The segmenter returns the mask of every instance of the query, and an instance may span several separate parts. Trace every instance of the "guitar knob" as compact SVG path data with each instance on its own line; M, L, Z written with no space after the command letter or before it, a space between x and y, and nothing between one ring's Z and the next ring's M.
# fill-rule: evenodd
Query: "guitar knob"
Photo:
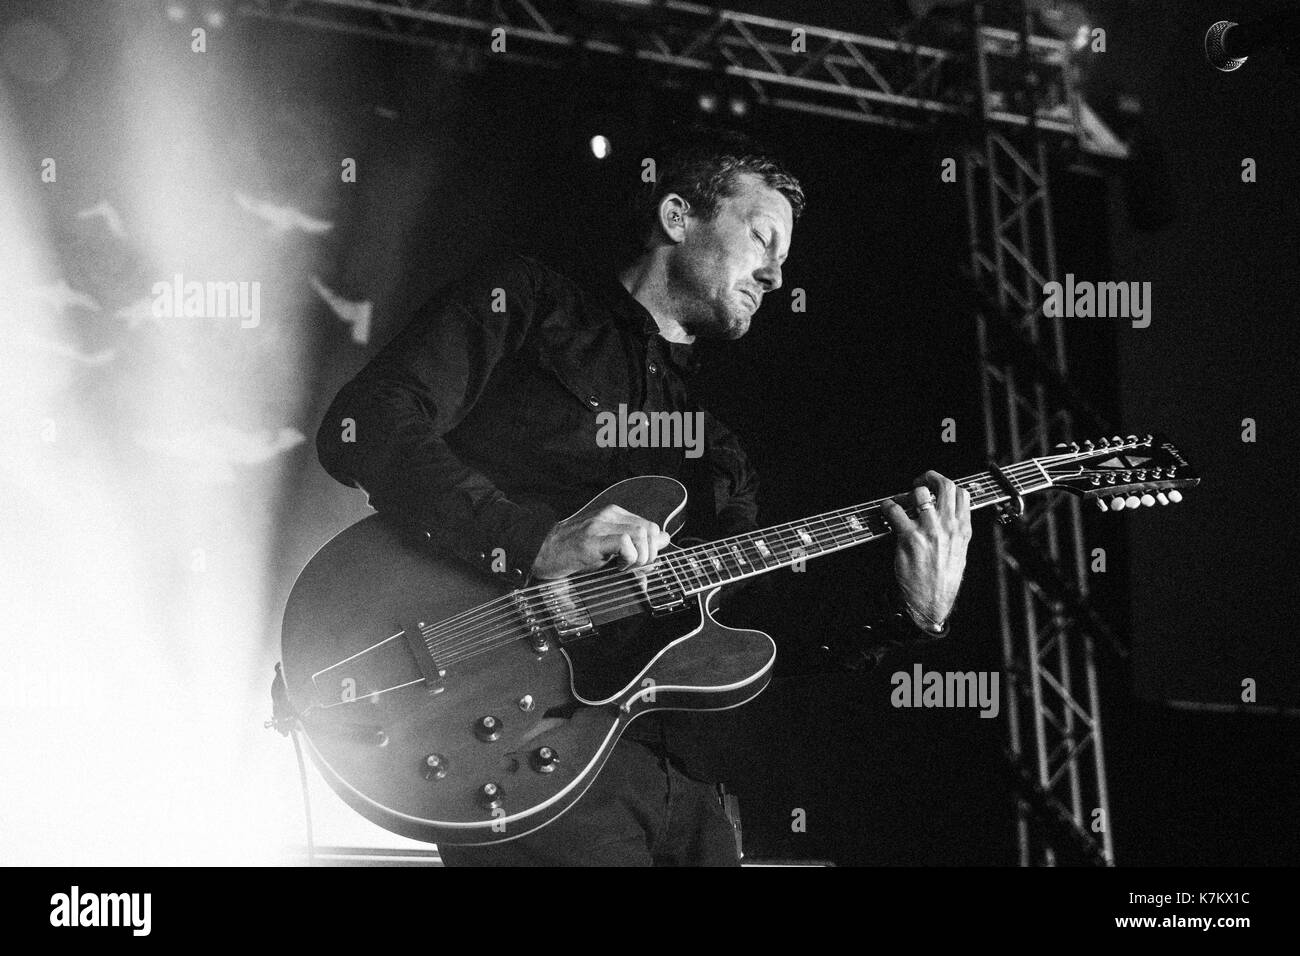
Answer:
M533 753L533 766L539 773L550 773L555 770L559 762L559 755L554 749L548 746L542 746Z
M1141 499L1136 494L1132 494L1125 499L1127 508L1133 509L1141 506Z
M1126 506L1126 500L1121 496L1116 496L1110 500L1110 509L1113 511L1123 510Z
M446 759L443 755L432 753L427 756L425 760L424 773L425 780L438 780L442 779L447 775L448 767Z
M477 801L484 809L495 810L503 807L504 790L494 781L483 785L478 792Z
M1143 506L1149 507L1155 504L1156 500L1150 493L1146 493L1141 496L1140 501Z
M1182 499L1182 494L1176 489L1168 491L1168 498L1171 503L1179 503Z
M498 740L501 736L504 726L502 721L497 717L489 715L481 718L475 723L475 734L481 741L490 742Z
M1162 506L1167 505L1171 502L1163 491L1156 493L1156 499Z

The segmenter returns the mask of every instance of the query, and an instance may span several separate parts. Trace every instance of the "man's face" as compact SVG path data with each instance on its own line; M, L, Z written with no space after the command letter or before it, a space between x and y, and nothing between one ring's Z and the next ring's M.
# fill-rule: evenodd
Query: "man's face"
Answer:
M737 339L745 334L764 294L781 287L781 265L788 254L793 224L792 205L779 191L767 186L757 174L745 173L738 176L733 194L720 200L714 219L707 222L687 211L685 237L674 249L669 262L670 288L677 303L680 323L689 334L708 338Z

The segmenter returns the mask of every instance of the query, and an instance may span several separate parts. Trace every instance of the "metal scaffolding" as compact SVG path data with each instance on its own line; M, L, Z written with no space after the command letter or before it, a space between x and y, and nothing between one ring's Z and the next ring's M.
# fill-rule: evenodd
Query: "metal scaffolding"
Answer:
M491 60L565 68L578 51L633 59L657 70L667 84L689 73L709 73L743 83L764 106L908 129L947 118L978 117L1005 129L1030 127L1077 142L1087 151L1114 155L1113 140L1087 105L1072 94L1070 46L1060 39L1030 35L1028 48L1040 85L1033 116L1017 104L1024 45L1016 30L980 25L978 49L988 75L982 104L975 100L972 55L894 37L872 36L675 0L639 4L610 0L238 0L239 15L440 48L458 62L481 66ZM498 29L505 49L491 53L490 41Z
M563 69L579 51L637 60L668 87L694 72L744 84L767 107L907 129L948 122L981 132L964 153L971 270L986 303L977 318L986 451L999 465L1052 452L1054 443L1075 440L1074 424L1110 431L1067 382L1063 323L1041 315L1042 287L1057 276L1046 147L1064 143L1086 152L1121 157L1127 153L1077 93L1068 43L1034 34L1023 5L1012 7L1018 30L985 24L985 4L974 4L969 50L948 49L672 0L637 4L619 0L238 0L239 15L438 48L462 68L479 69L490 59ZM1080 509L1075 497L1038 495L1017 524L995 528L998 604L1008 692L1008 763L1017 792L1017 831L1021 865L1114 861L1102 741L1095 647L1125 652L1087 602L1088 584ZM500 30L506 49L489 53L493 32Z
M1017 831L1021 865L1052 864L1066 860L1113 864L1112 831L1107 792L1094 638L1118 644L1087 607L1088 575L1079 498L1065 494L1036 496L1014 527L995 527L997 593L1004 665L1008 678L1008 758L1019 781ZM966 150L966 193L972 270L977 285L991 301L977 316L986 448L989 458L1002 464L1053 453L1055 444L1073 440L1076 417L1104 427L1097 414L1061 393L1068 369L1063 320L1042 315L1044 284L1058 279L1046 138L1033 128L1016 142L989 123L982 141ZM977 73L985 103L989 98L987 58L977 49Z

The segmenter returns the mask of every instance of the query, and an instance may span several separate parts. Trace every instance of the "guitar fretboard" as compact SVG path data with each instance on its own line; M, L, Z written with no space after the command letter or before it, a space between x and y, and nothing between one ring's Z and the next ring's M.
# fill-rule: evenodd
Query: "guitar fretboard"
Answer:
M815 557L863 544L892 533L881 508L885 500L895 500L914 518L916 514L910 493L817 515L813 517L694 546L662 555L658 564L662 586L688 595L706 591L716 586L791 565ZM972 510L1006 501L1010 498L989 472L956 482L970 494ZM1024 495L1051 486L1051 481L1037 468L1033 474L1004 472L1017 492Z

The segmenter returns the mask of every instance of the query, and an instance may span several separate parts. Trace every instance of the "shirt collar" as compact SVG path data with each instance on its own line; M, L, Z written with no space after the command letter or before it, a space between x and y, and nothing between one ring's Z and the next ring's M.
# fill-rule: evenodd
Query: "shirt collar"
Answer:
M648 339L658 339L658 343L667 360L682 374L692 374L699 369L699 359L692 344L670 341L660 336L658 325L650 312L632 295L616 276L609 276L603 288L621 321Z

